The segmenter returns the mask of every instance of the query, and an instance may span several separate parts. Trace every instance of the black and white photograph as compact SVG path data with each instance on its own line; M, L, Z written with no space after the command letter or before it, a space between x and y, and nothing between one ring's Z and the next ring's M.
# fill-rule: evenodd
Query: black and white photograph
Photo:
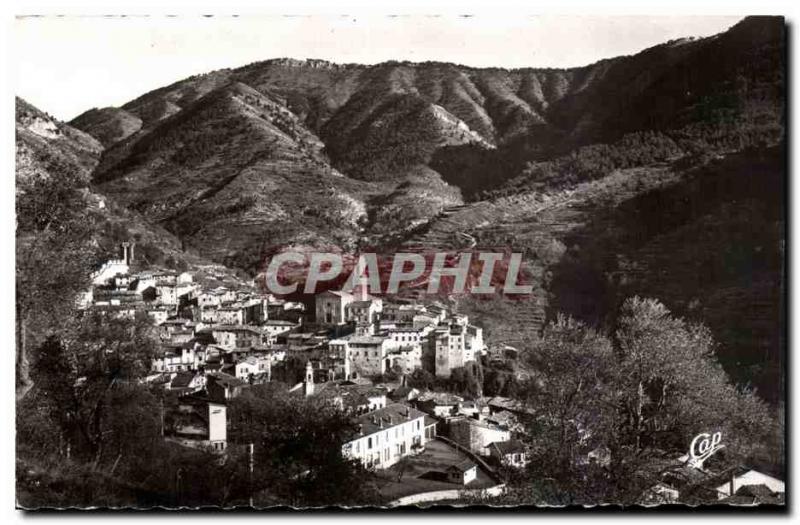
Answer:
M290 3L273 14L74 14L19 11L9 18L14 119L13 178L4 222L13 236L14 327L6 310L8 347L13 335L15 400L5 419L14 454L14 509L27 515L43 510L190 512L196 510L395 512L404 510L510 512L628 509L646 513L711 508L730 513L787 512L789 359L789 107L791 20L757 6L740 14L574 14L540 14L522 7L470 14L392 14L294 14Z

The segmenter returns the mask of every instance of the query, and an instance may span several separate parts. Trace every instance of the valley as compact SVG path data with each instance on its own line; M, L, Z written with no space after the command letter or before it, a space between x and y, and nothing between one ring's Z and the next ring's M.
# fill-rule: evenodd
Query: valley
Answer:
M45 164L38 172L54 171L51 159L79 171L85 181L88 209L104 218L96 233L96 246L108 254L121 240L132 237L153 266L219 264L252 277L264 271L271 256L285 249L331 249L344 252L499 248L522 252L535 292L526 301L464 297L456 299L459 310L481 319L491 340L523 348L560 312L599 326L611 326L611 314L628 295L656 296L677 314L708 323L718 341L720 357L741 383L753 383L768 401L780 398L781 332L785 213L783 24L777 19L750 16L726 32L709 38L675 40L640 52L573 69L481 69L435 62L389 62L371 66L311 60L275 59L191 77L144 94L118 108L93 108L66 124L45 117L22 124L18 101L18 162Z

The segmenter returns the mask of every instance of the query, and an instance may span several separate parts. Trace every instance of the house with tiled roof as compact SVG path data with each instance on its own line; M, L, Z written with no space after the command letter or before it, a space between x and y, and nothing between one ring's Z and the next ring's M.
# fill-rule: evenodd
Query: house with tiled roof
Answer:
M345 337L338 338L330 341L328 345L337 358L343 361L344 368L347 372L347 378L362 376L371 377L380 375L388 371L391 363L388 354L394 347L393 341L388 337L376 335L350 335Z
M486 456L490 454L489 446L491 443L508 441L512 438L509 430L489 422L485 419L478 419L471 417L459 416L447 420L447 427L450 438L464 447L469 449L474 453Z
M489 406L490 410L493 414L504 410L518 415L533 414L534 412L533 408L520 401L506 397L496 396L487 400L486 403Z
M446 472L449 482L456 483L462 485L466 485L473 481L477 478L477 466L473 461L466 459L458 463L447 468Z
M300 324L288 320L276 319L270 319L265 321L261 324L261 328L264 334L264 340L270 344L276 343L279 335L285 334L298 327Z
M442 418L456 415L462 402L464 401L462 397L453 394L441 392L429 392L420 393L414 401L414 405L419 409L434 416Z
M370 335L374 334L379 323L383 304L381 299L367 298L360 300L355 300L346 306L346 320L356 325L356 333L362 335Z
M416 399L420 393L419 389L405 385L402 385L390 391L389 396L393 401L400 402L410 401Z
M262 344L262 331L258 328L254 326L238 325L214 325L209 329L218 345L227 349L248 348Z
M701 467L692 464L687 454L679 457L666 454L650 463L660 471L658 482L643 493L642 500L644 504L654 504L679 501L690 503L728 503L746 505L765 503L782 504L785 500L785 483L779 479L751 468L740 466L718 470L708 468L707 464Z
M423 447L427 441L425 434L425 414L415 409L399 403L396 403L354 418L354 422L357 426L357 433L344 443L342 449L345 456L359 461L367 468L383 469L392 466L402 458Z
M203 389L205 385L205 378L204 374L192 371L183 371L175 374L169 384L169 390L181 394L193 393Z
M205 348L192 340L178 343L166 343L162 344L152 363L152 369L157 372L166 372L170 373L183 371L196 370L204 364L205 358Z
M247 384L243 381L229 374L222 372L206 372L206 388L209 398L219 402L223 402L239 396L242 390Z
M246 382L256 382L269 381L271 374L271 361L269 357L263 357L249 356L235 363L235 377Z
M514 439L507 441L493 442L487 447L489 451L489 455L496 460L498 464L511 467L522 468L526 466L529 462L528 454L524 445L521 441Z
M734 472L726 482L715 487L715 491L718 495L718 499L723 499L733 495L739 495L741 489L747 487L764 487L763 489L759 488L754 489L750 492L745 491L744 494L748 494L756 497L768 495L785 494L785 483L776 478L755 470L741 468Z
M758 505L762 504L785 505L785 492L773 490L765 484L759 484L757 485L746 485L738 488L734 495L721 498L719 503L737 505Z

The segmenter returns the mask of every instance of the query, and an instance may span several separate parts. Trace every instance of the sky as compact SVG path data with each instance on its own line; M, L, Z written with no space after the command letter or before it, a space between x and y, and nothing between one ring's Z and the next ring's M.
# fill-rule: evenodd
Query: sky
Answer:
M192 75L278 57L327 59L334 62L373 64L388 60L443 61L478 67L570 67L586 65L604 58L630 54L675 38L709 36L726 30L742 18L738 16L619 16L615 17L541 16L343 16L272 16L210 17L195 16L169 17L20 17L14 21L15 94L65 122L93 107L118 106L144 93Z

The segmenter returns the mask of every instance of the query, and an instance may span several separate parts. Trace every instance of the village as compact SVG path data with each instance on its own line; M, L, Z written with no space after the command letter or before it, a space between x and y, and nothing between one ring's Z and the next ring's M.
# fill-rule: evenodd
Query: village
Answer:
M156 327L161 346L145 381L177 398L176 406L161 416L170 423L164 431L164 440L225 456L229 443L227 403L253 386L269 383L283 386L288 395L314 397L341 410L351 418L356 432L340 445L343 456L356 460L371 471L388 473L381 490L393 506L462 498L466 495L494 496L503 492L505 472L526 468L531 458L524 442L526 417L535 414L535 409L507 397L461 396L441 388L420 388L409 385L408 377L422 369L444 384L456 370L470 369L493 354L481 328L440 301L386 300L368 295L363 283L350 292L329 290L313 296L313 305L289 301L261 292L253 282L211 287L201 284L190 271L145 269L136 272L134 242L122 243L121 258L109 260L92 275L92 287L81 300L82 308L107 316L127 319L146 318ZM784 482L748 468L722 479L703 471L703 462L687 456L673 459L672 477L656 483L644 496L645 503L678 501L681 485L692 486L700 477L719 498L782 499ZM595 449L586 454L585 462L607 465L610 461L608 449ZM747 487L769 487L751 495ZM514 355L518 350L505 346L502 351Z

